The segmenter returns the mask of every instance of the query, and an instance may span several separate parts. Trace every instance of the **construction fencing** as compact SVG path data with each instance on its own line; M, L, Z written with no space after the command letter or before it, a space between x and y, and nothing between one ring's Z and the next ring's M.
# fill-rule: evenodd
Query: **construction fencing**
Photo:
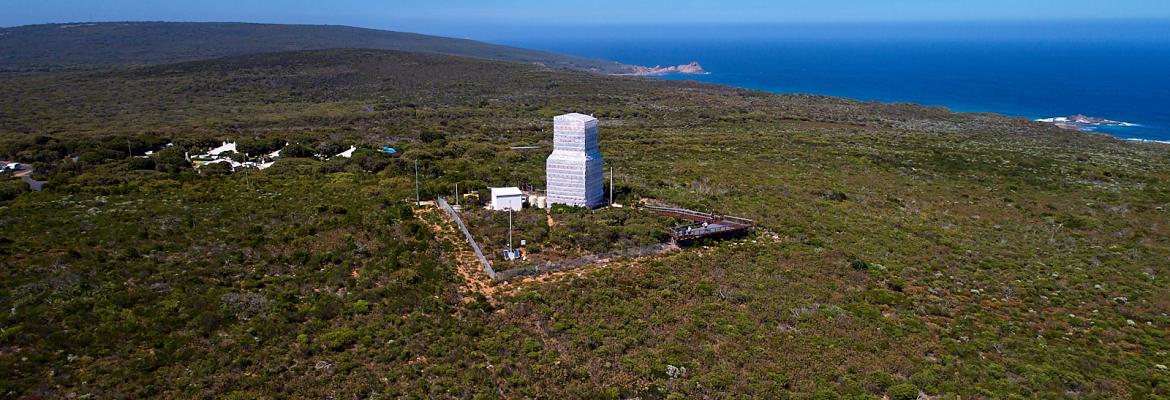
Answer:
M498 280L496 273L488 261L484 256L480 248L458 214L441 195L437 200L437 203L450 215L466 238L478 259L482 264L484 269L488 276L494 280Z

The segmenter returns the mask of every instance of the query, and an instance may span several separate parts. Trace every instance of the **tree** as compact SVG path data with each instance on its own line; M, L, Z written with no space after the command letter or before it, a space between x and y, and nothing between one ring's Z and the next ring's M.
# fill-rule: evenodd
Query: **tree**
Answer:
M28 191L29 189L27 184L17 179L9 179L0 184L0 201L9 200L14 198L20 194Z
M331 142L323 142L317 146L317 153L324 155L328 157L342 152L346 149L342 145L335 142L329 141Z
M186 158L183 148L175 146L162 149L154 155L155 169L162 172L177 173L191 169L191 163Z
M283 148L280 155L283 157L302 158L308 158L315 157L315 153L307 147L298 143L299 144L291 144Z
M425 131L420 134L420 140L426 143L430 143L434 142L438 140L445 139L445 135L441 133L437 132Z
M213 176L216 175L226 175L231 173L232 169L231 165L225 162L217 162L203 165L200 169L200 173Z
M124 157L124 153L119 153L115 151L104 149L93 149L82 152L77 159L79 163L87 165L99 165L108 160Z
M359 149L350 160L351 162L361 166L363 170L371 172L379 172L385 169L390 163L390 159L382 153Z
M280 149L284 146L285 142L283 139L261 139L245 138L237 141L237 151L243 153L255 156L267 154Z
M128 167L132 170L152 170L156 168L155 163L153 159L149 158L134 157L129 160Z

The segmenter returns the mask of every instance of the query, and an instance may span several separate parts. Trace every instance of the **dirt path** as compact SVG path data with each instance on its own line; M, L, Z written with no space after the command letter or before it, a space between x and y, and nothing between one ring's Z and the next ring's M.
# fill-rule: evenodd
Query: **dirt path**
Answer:
M456 266L456 273L461 277L460 292L464 303L473 302L476 294L481 294L494 305L497 298L517 293L520 289L547 284L554 284L577 277L582 277L603 269L633 267L640 263L674 254L682 250L675 246L668 246L653 254L632 257L602 258L582 266L561 271L545 272L538 275L522 277L496 283L484 272L483 267L464 237L448 214L431 201L416 210L416 216L436 235L436 239L450 243L455 252L453 256ZM550 228L555 225L551 213L547 217Z
M45 184L49 182L45 181L38 181L32 178L33 170L32 166L29 166L14 173L13 176L21 178L25 183L29 185L30 189L36 191L40 191ZM29 165L27 164L21 164L24 165Z
M481 294L494 304L493 297L499 289L484 272L481 264L464 239L462 234L454 227L454 222L432 202L415 211L420 220L435 234L437 239L450 243L455 251L454 258L456 266L456 272L462 280L460 289L463 303L473 302L476 294Z

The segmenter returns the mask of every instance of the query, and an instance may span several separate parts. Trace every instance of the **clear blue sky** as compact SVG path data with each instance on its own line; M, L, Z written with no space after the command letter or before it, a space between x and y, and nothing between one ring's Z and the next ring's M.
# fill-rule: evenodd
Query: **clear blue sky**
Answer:
M577 26L595 24L735 23L943 21L1000 21L1114 19L1170 19L1170 0L759 0L730 0L726 1L664 0L635 1L627 0L419 0L415 1L379 0L165 0L143 1L121 0L0 0L0 27L52 22L150 20L185 21L225 21L332 24L455 35L489 31L496 26L518 27L565 23Z

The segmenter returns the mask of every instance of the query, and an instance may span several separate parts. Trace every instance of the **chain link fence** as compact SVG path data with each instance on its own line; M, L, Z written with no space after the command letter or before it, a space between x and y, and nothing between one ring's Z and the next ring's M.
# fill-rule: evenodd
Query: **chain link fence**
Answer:
M497 274L483 254L480 248L458 214L443 197L438 197L437 202L452 218L456 223L461 232L464 234L479 261L481 262L486 273L494 280L498 280Z

